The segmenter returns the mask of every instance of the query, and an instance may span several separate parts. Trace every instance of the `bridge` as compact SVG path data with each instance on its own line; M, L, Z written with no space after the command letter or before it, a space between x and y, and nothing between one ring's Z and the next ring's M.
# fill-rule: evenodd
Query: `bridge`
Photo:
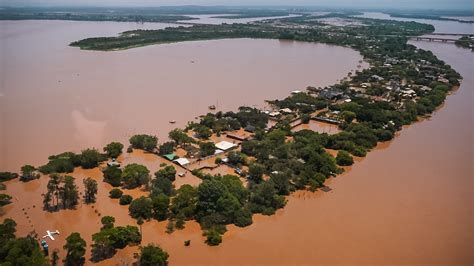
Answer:
M456 42L456 39L441 38L433 37L429 37L419 36L417 37L412 37L409 39L420 41L427 41L434 42L432 41L447 42Z
M474 37L474 34L472 33L439 33L433 32L435 33L430 33L426 35L437 36L461 36Z

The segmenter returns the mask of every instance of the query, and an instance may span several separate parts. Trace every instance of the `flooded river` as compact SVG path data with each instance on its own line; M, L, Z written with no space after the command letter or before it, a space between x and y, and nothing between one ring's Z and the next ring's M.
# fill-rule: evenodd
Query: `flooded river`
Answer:
M148 222L143 225L144 243L158 243L169 252L171 265L434 265L473 265L474 219L472 189L474 184L473 135L473 53L450 44L422 42L415 42L420 48L429 49L452 66L464 76L461 87L446 99L446 103L430 118L403 129L392 142L381 145L346 173L328 181L331 192L299 192L291 196L286 207L270 217L255 216L253 225L246 228L229 227L222 245L213 248L206 245L197 224L187 223L186 228L170 235L165 233L165 223ZM91 143L81 142L80 120L86 134L96 126L106 142L112 137L122 139L133 131L160 134L168 126L166 122L176 109L174 119L181 120L181 113L187 114L189 119L205 110L207 105L219 101L219 108L234 108L240 104L261 104L262 99L287 95L291 89L307 85L298 83L324 83L330 74L336 79L345 76L344 64L349 69L357 64L358 54L346 49L338 50L355 63L337 60L337 54L325 55L332 59L323 61L316 59L319 48L328 53L336 47L246 39L188 43L158 47L148 47L117 53L83 52L69 48L61 48L63 55L72 54L77 62L64 59L64 64L49 65L40 63L52 59L36 54L42 61L31 63L37 66L25 76L17 75L14 83L4 72L21 73L12 58L26 57L30 52L8 55L11 69L2 68L2 93L8 92L9 101L1 100L3 118L9 134L4 146L26 150L13 160L4 160L2 165L11 166L39 156L36 151L53 144L58 151ZM126 209L107 197L110 186L99 181L99 205L81 207L78 211L42 212L39 207L47 178L25 184L13 181L7 183L8 191L15 195L14 204L6 207L7 215L16 217L21 235L35 228L40 233L47 229L58 229L66 235L78 230L89 243L91 234L99 230L100 215L114 215L118 225L134 224ZM130 263L137 247L123 249L111 260L103 261L101 265ZM134 154L133 161L156 166L161 162L144 154ZM100 173L95 170L78 170L73 174L80 180L86 176L92 176L100 180ZM244 92L247 86L253 86L255 98L232 93L233 89ZM41 68L64 75L54 76L55 82L48 76L36 75L33 71L46 71ZM51 243L51 249L61 247L64 239ZM205 72L194 64L204 64L213 71ZM140 79L146 76L154 77L156 84ZM173 83L181 84L181 92L174 92ZM337 62L337 71L330 68L332 61ZM183 242L189 239L192 246L184 247ZM141 191L130 191L136 197ZM47 54L54 59L59 60L54 54ZM133 159L122 158L126 163ZM175 106L166 105L167 100ZM80 70L80 76L74 76Z
M67 46L70 42L92 36L113 35L138 25L133 23L50 21L0 21L0 63L0 169L16 171L25 163L37 165L43 164L49 155L69 150L77 152L86 147L102 147L113 139L127 143L130 136L137 133L155 134L163 141L171 129L183 126L197 115L206 114L209 105L216 105L219 110L234 110L241 105L262 106L265 100L286 97L291 90L302 89L309 85L320 86L332 84L355 68L361 58L359 53L347 48L326 45L287 41L242 39L188 42L144 47L125 51L107 52L84 51ZM145 28L162 28L170 25L151 23L137 26ZM169 120L177 120L176 124L170 125Z

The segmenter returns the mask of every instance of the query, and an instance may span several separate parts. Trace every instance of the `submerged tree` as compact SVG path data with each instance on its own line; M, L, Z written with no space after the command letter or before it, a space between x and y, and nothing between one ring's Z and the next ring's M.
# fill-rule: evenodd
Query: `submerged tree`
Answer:
M122 176L121 178L122 172L123 171L119 168L115 166L107 166L103 171L104 182L106 182L115 187L117 187L121 185L122 181Z
M126 166L123 171L121 176L124 183L124 186L130 189L136 188L142 185L144 185L148 184L150 178L149 174L150 172L145 166L134 163Z
M104 152L106 152L108 157L113 158L117 158L122 152L122 148L123 150L124 146L122 143L118 142L112 142L107 145L107 146L103 148Z
M50 174L50 179L47 184L47 191L44 195L43 203L46 210L48 210L52 207L56 208L57 209L59 205L60 187L61 181L62 183L63 177L60 175L56 174L52 174L51 176Z
M337 164L341 166L349 166L353 164L353 160L352 156L346 151L342 150L338 152L336 159Z
M170 180L171 181L175 181L176 171L176 169L172 166L168 165L163 168L159 170L154 174L156 178L165 178Z
M78 194L78 189L75 183L75 178L71 176L65 176L64 179L64 184L62 188L60 190L60 197L62 201L63 207L64 208L72 208L76 205L77 205L79 197Z
M87 150L83 150L80 157L80 163L82 167L86 169L90 169L98 166L98 164L101 160L101 156L98 150L96 149L85 149Z
M153 212L153 203L151 199L147 197L142 196L142 197L136 199L132 201L129 207L129 212L130 216L136 219L141 218L146 220L152 218Z
M84 254L85 256L86 248L86 244L85 240L81 237L79 233L75 232L69 235L66 239L66 243L63 248L67 251L66 258L64 259L64 263L66 266L70 266L83 265L85 261Z
M183 130L179 129L175 129L170 132L169 133L169 138L175 142L179 145L184 146L190 143L193 143L194 141L193 139L186 134Z
M105 229L109 229L114 227L115 219L114 217L110 216L105 216L101 218L102 227L101 230Z
M16 230L16 223L13 219L6 218L0 225L0 265L26 265L45 266L49 265L48 261L43 252L40 248L37 240L34 235L30 234L25 237L16 238L15 234Z
M156 136L142 134L140 135L135 135L131 137L129 141L133 148L138 149L142 149L149 152L153 152L156 147L157 147L158 139Z
M40 176L40 175L35 167L31 165L25 165L21 167L21 171L22 173L20 177L20 180L23 181L29 181L34 179L38 179Z
M134 255L138 259L137 264L141 266L164 266L168 265L168 257L169 257L168 253L161 249L160 247L153 244L148 244L148 245L144 247L140 247L140 253Z
M84 198L85 202L88 203L92 203L96 201L96 196L98 189L97 181L93 179L90 177L87 178L83 180L83 181L85 189Z

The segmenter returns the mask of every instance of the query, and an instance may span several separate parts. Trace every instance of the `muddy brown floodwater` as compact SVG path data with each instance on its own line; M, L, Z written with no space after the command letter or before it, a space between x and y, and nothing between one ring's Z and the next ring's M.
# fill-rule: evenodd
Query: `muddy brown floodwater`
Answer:
M230 226L220 247L210 247L205 244L198 225L192 222L187 223L185 229L169 235L165 233L166 223L153 221L143 224L143 243L155 242L169 252L171 265L367 265L470 265L474 262L473 209L473 111L472 107L474 82L472 62L474 53L448 44L419 42L415 45L429 49L456 69L464 76L461 87L446 99L446 103L430 118L403 129L393 141L379 146L344 174L329 180L330 192L298 192L289 197L288 205L273 216L254 215L254 224L245 228ZM7 181L8 193L15 196L13 203L5 207L7 217L14 217L18 223L19 235L34 229L41 235L47 229L58 229L63 233L58 240L50 243L51 249L63 247L65 235L77 230L91 244L91 234L99 230L100 215L114 215L118 225L134 224L125 207L106 197L111 186L99 181L98 204L91 206L81 205L78 210L47 213L40 210L41 194L45 191L46 177L25 184L17 181ZM153 133L158 131L163 122L150 125L148 120L161 115L151 110L149 115L132 100L148 101L135 90L136 95L127 94L131 101L117 103L111 111L128 126L143 124ZM241 78L244 82L262 84L265 79L291 79L299 72L291 68L286 76L277 65L270 71L279 75L266 76L259 82L261 74L256 77L242 66ZM120 158L125 162L140 162L155 170L162 160L148 154L137 152ZM123 265L133 261L132 255L138 247L128 247L119 251L113 259L102 261L100 265ZM218 53L216 46L234 43L244 47L260 40L233 40L227 41L189 43L184 45L210 46ZM94 100L97 96L102 104L105 96L99 92L92 98L81 93L82 101L73 101L68 104L85 104L91 110L98 110ZM149 47L111 55L123 56L132 62L145 51L153 54L161 49ZM79 181L87 175L102 180L98 170L77 170L73 174ZM262 47L277 46L278 54L287 44L264 40ZM130 120L128 103L133 106L138 123ZM195 108L196 114L206 110L207 98L201 109ZM57 133L43 130L35 130L43 135ZM281 91L282 95L298 84L294 84ZM278 96L280 87L275 86L275 91L267 89ZM182 242L191 239L191 246L185 247ZM128 191L138 197L142 191ZM34 104L33 98L26 98L25 102ZM116 72L123 74L127 72L117 67ZM225 78L212 76L209 81ZM22 138L10 138L11 141L22 141ZM340 78L348 71L339 71ZM140 88L140 83L128 86ZM266 54L269 49L257 53ZM217 90L216 95L225 95ZM50 110L51 115L59 113ZM290 43L298 47L300 43ZM176 75L172 70L168 75ZM27 79L18 83L28 83ZM233 106L228 102L226 108ZM196 182L191 178L188 183ZM196 90L202 87L192 86ZM65 114L70 115L71 108ZM122 58L117 63L121 66Z
M234 110L242 105L263 107L264 100L287 97L292 90L303 89L308 85L321 86L332 84L356 68L361 57L359 53L347 48L319 44L287 41L242 39L190 42L151 46L123 51L109 52L84 51L68 46L70 42L92 36L112 35L138 26L132 23L75 22L71 21L0 21L0 170L18 171L20 166L26 163L37 165L44 164L48 156L69 150L77 152L88 147L100 148L110 141L117 140L126 143L131 135L139 133L153 134L164 140L171 129L185 126L187 122L208 111L208 106L213 105L224 111ZM149 23L139 27L152 28L162 28L170 25ZM170 124L169 120L176 120L177 124Z

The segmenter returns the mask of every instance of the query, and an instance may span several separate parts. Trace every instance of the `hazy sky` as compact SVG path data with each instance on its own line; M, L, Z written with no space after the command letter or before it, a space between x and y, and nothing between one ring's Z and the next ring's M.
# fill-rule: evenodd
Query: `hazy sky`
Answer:
M292 5L307 5L316 6L339 7L358 7L381 8L411 8L434 9L447 9L474 10L474 0L0 0L0 5L4 6L13 5L60 5L64 6L69 5L110 6L152 6L175 5Z

